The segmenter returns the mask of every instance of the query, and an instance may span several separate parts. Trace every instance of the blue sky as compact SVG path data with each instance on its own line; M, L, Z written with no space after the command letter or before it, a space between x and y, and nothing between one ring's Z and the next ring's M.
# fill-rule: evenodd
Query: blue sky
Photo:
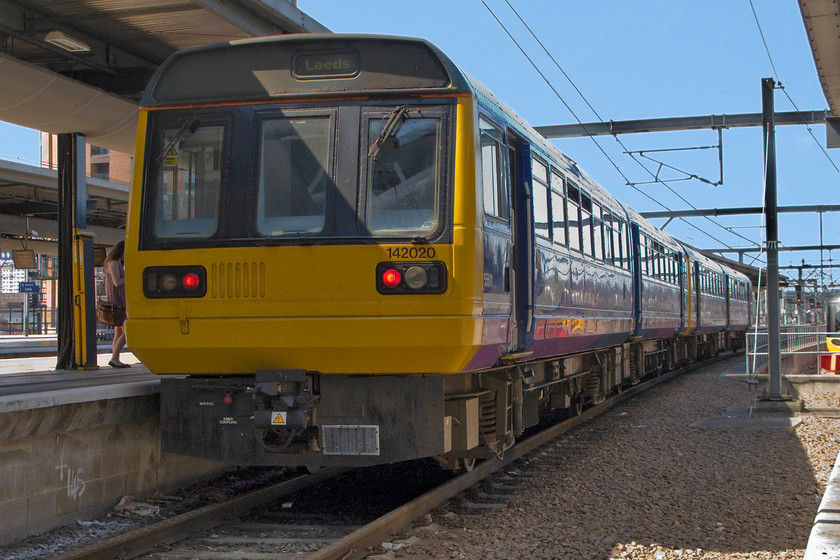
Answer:
M828 106L820 86L797 1L752 0L776 70L775 74L762 42L749 0L711 0L693 3L661 0L630 1L509 0L601 117L596 117L503 0L485 0L539 67L582 122L718 114L761 112L761 78L777 77L786 88L775 95L776 111L795 111L788 95L800 110L822 110ZM421 2L354 0L298 0L298 7L335 32L377 33L423 37L437 45L466 71L534 125L575 123L575 118L508 37L481 0L425 0ZM652 181L650 173L622 151L717 145L717 133L708 131L621 135L623 146L610 136L597 138L608 159L589 138L554 140L555 144L617 198L639 211L718 207L761 206L763 201L762 141L760 128L724 130L724 185L715 187L696 181L667 182L687 203L662 184L627 186L627 182ZM777 128L778 205L835 204L840 176L840 152L824 151L824 126L812 126L815 142L804 125ZM700 248L749 245L740 235L760 243L759 216L740 216L672 222L665 231ZM781 214L779 235L784 246L816 244L821 240L818 215ZM662 161L715 182L719 178L717 150L660 153ZM38 134L15 127L0 134L0 157L38 164ZM840 216L825 213L823 231L825 244L840 244ZM819 263L819 253L780 253L780 264ZM679 177L675 172L662 172L665 179ZM647 168L655 172L657 167L648 161Z
M761 112L761 78L775 76L748 0L714 0L692 3L661 0L629 1L509 0L603 120L611 120ZM298 0L298 6L333 31L376 33L417 36L430 40L533 125L568 124L577 121L506 34L480 0L427 0L417 3L359 0ZM826 110L827 102L821 89L798 4L794 1L752 0L779 79L786 91L776 91L776 111L796 111L785 92L800 110ZM826 150L834 163L821 151L825 135L822 124L811 127L816 142L803 125L777 128L778 205L833 204L840 180L840 152ZM763 154L760 128L724 130L724 185L715 187L696 181L669 182L670 187L696 208L763 206ZM639 211L664 209L650 198L674 210L690 207L662 184L631 186L589 138L554 140L555 144L612 194ZM718 223L752 240L762 241L759 216L740 216L672 222L665 231L701 248L749 245ZM485 0L582 122L599 121L509 7L505 0ZM718 137L714 131L682 132L624 135L619 139L630 151L717 145ZM818 215L781 214L780 238L788 246L820 243ZM715 182L719 177L717 150L661 154L662 161ZM653 179L612 137L598 137L600 145L631 183ZM840 244L840 218L825 213L823 231L825 244ZM819 263L819 253L782 253L779 264ZM676 173L662 173L661 178L679 177Z

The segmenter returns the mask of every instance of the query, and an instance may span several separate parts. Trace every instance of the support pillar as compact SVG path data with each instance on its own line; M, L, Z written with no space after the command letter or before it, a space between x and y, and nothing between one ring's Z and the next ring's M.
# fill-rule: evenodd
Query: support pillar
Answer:
M769 380L767 400L783 400L781 393L780 325L779 285L777 192L776 171L774 103L775 81L771 78L763 78L762 83L762 115L764 144L765 182L765 219L766 229L767 283L766 294L769 362L768 366Z
M97 368L94 283L93 272L93 237L85 230L88 205L85 171L85 137L78 134L58 134L58 194L59 216L58 254L59 260L58 273L58 319L57 323L58 351L56 369L93 369Z

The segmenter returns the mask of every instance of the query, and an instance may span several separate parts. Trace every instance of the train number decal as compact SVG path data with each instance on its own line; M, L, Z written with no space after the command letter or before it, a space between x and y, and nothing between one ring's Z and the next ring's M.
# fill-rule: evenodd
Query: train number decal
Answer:
M393 247L388 249L388 257L398 259L434 259L436 255L436 250L432 247Z

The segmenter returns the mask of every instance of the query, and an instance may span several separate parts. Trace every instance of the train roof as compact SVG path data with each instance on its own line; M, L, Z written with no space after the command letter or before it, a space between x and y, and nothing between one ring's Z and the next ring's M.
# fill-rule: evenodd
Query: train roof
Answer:
M379 35L349 34L291 34L239 40L193 48L174 53L157 70L146 89L141 104L146 107L181 104L244 101L277 97L313 97L354 92L374 95L408 89L429 93L471 93L470 85L458 67L436 47L424 39Z

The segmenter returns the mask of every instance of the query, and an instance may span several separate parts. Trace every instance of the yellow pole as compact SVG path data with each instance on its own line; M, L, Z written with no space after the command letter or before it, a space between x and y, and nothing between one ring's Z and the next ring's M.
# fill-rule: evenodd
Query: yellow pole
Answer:
M86 301L86 297L84 273L85 266L84 253L84 242L90 240L92 243L93 233L87 230L75 229L73 240L73 258L74 322L75 362L77 368L84 369L87 363L87 357Z

